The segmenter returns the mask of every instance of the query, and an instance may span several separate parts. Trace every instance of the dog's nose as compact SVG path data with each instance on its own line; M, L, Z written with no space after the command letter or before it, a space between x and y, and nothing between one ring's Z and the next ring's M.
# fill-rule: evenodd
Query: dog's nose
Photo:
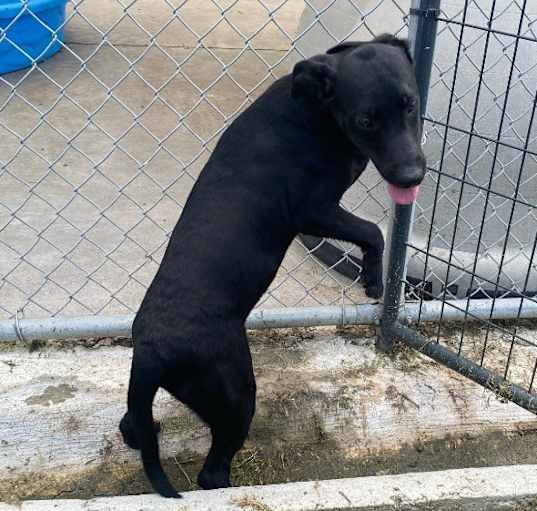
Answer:
M419 185L423 179L424 175L424 169L420 166L410 166L398 171L394 184L403 188L407 188Z

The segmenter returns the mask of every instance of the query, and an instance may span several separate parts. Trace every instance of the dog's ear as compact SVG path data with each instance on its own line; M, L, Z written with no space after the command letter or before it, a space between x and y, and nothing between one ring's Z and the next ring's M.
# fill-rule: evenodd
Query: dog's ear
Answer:
M321 105L326 104L329 100L333 98L336 78L336 67L333 58L326 55L318 55L308 59L297 63L293 69L292 80L292 98L304 97Z
M378 36L372 41L374 42L384 44L386 44L397 47L401 48L410 62L413 62L413 60L410 49L408 40L395 37L391 34L386 33Z
M346 50L353 49L354 49L365 44L364 42L354 41L347 41L336 45L336 46L329 49L326 53L329 54L336 54Z

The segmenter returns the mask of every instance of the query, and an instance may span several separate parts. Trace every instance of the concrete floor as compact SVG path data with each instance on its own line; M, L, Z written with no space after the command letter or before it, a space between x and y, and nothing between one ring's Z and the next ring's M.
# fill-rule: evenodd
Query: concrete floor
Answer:
M118 314L135 311L160 261L169 233L180 214L182 206L220 131L235 113L266 88L274 78L288 72L295 57L289 53L290 40L297 27L304 2L297 0L263 2L274 11L271 18L261 3L251 0L228 2L224 17L211 1L189 2L174 16L166 2L141 0L124 9L118 1L95 0L68 7L69 17L65 35L65 49L33 70L25 70L0 77L0 293L0 319L9 318L21 307L25 317L97 313ZM295 242L269 293L261 301L263 306L311 305L363 301L362 291L338 275L328 272ZM205 47L199 49L194 29Z

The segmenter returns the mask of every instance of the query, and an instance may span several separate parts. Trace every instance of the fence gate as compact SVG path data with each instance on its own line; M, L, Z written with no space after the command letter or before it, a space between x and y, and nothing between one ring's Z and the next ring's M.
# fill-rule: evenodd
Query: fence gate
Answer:
M27 67L7 73L0 61L0 340L129 335L134 312L156 270L170 234L193 183L219 136L233 118L276 78L289 72L295 63L346 39L366 40L385 30L411 38L422 99L425 149L430 168L417 205L391 207L381 178L370 169L344 198L344 207L381 224L390 239L384 304L367 302L359 285L360 259L354 248L328 240L302 238L293 244L277 277L247 322L251 328L380 323L379 348L390 349L397 338L533 412L537 412L534 389L537 353L531 319L537 318L537 275L535 259L537 222L537 135L535 124L537 69L536 7L527 0L197 0L174 2L167 0L68 0L65 18L50 18L40 10L48 2L18 1L0 13L0 52L18 50ZM49 37L49 43L30 54L16 34L23 21ZM60 11L66 0L57 0Z
M494 2L485 6L466 0L453 15L440 10L440 0L420 0L411 11L416 18L414 51L423 104L436 93L443 95L424 116L426 136L439 138L435 154L429 156L429 177L433 184L434 198L428 210L421 209L417 220L428 219L424 244L408 238L414 212L412 206L395 206L393 221L386 291L378 347L387 350L398 339L500 395L537 414L537 396L534 392L534 381L537 368L536 345L521 317L535 317L535 295L537 226L536 217L537 167L535 112L537 104L537 91L532 72L537 65L537 40L532 26L536 19L527 12L528 2ZM404 324L409 318L400 309L403 287L419 301L419 311L415 317L417 329ZM421 314L426 299L439 300L439 314L434 329L422 329ZM439 61L431 74L437 31L439 35L437 47L448 38L455 38L456 44L451 44L451 57ZM422 279L406 278L407 249L423 261ZM430 285L434 272L442 272L442 288L435 292ZM474 70L470 78L461 72L465 60L470 61ZM466 281L466 300L451 300ZM462 321L460 326L446 335L446 331L453 328L448 319ZM477 337L465 335L470 328L479 329ZM471 211L476 217L467 217Z

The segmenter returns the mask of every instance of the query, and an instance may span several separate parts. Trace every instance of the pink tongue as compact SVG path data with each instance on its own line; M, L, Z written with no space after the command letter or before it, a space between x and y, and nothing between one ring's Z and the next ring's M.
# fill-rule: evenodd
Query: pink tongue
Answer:
M388 191L390 196L395 203L401 205L407 205L412 203L417 197L419 190L419 186L415 186L407 188L403 188L388 184Z

